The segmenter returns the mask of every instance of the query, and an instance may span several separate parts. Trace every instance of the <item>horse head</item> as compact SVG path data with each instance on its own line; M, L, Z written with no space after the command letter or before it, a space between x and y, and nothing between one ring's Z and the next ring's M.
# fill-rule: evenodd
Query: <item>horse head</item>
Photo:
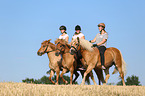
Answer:
M58 56L59 54L63 54L66 48L66 46L68 46L67 42L65 40L61 39L57 39L55 42L56 46L56 51L55 55Z
M41 46L37 53L40 57L41 56L45 53L47 53L51 52L55 50L55 45L49 41L52 39L48 39L50 40L46 40L41 43Z
M80 51L80 40L78 36L77 39L73 40L72 39L71 45L70 54L72 54L72 55L78 51L79 49Z

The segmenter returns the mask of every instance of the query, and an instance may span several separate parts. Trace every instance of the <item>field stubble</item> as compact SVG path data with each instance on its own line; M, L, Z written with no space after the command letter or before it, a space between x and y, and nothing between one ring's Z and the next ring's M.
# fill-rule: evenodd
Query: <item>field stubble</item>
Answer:
M19 83L7 82L3 82L1 83L0 84L0 96L145 96L145 86L122 86L104 85L71 85L53 85L37 84L33 84Z

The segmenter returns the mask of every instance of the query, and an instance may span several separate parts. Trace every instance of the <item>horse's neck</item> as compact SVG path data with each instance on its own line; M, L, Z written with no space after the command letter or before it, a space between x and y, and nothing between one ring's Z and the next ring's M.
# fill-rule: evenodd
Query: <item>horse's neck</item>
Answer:
M54 51L47 53L47 54L50 62L60 57L61 59L60 55L58 56L55 55L55 51Z
M67 44L65 47L65 49L64 53L69 53L70 49Z

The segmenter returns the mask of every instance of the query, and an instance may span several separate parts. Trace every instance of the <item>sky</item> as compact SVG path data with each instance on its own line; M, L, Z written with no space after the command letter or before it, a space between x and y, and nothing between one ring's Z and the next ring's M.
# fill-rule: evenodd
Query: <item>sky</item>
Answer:
M126 74L125 79L129 76L135 75L139 77L139 80L142 85L145 85L145 70L144 72L145 65L144 61L145 57L145 45L144 41L145 31L145 0L83 0L24 0L0 0L0 51L0 82L22 82L23 79L29 78L40 79L43 75L50 76L45 73L49 70L49 60L46 54L42 56L38 56L37 52L41 45L44 40L52 39L51 42L53 43L61 34L59 28L61 25L65 25L67 28L67 32L69 36L69 43L75 31L75 26L80 25L86 40L90 40L94 39L95 35L99 33L97 25L102 22L106 24L105 30L108 32L109 36L107 43L107 47L114 47L120 50L127 65L127 76ZM112 75L114 67L110 67L110 77L108 83L115 83L119 82L119 73ZM80 75L77 81L80 85L82 79ZM98 80L95 73L94 75L96 82L98 82Z

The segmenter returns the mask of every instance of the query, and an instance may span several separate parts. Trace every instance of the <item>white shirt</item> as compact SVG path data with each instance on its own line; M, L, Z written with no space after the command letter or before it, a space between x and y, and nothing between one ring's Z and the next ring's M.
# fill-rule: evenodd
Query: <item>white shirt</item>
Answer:
M84 36L84 34L82 33L78 34L76 36L76 34L72 37L73 41L75 38L76 40L78 36L80 38Z
M62 36L61 34L59 37L59 39L66 39L67 36L68 38L68 34L66 34Z

